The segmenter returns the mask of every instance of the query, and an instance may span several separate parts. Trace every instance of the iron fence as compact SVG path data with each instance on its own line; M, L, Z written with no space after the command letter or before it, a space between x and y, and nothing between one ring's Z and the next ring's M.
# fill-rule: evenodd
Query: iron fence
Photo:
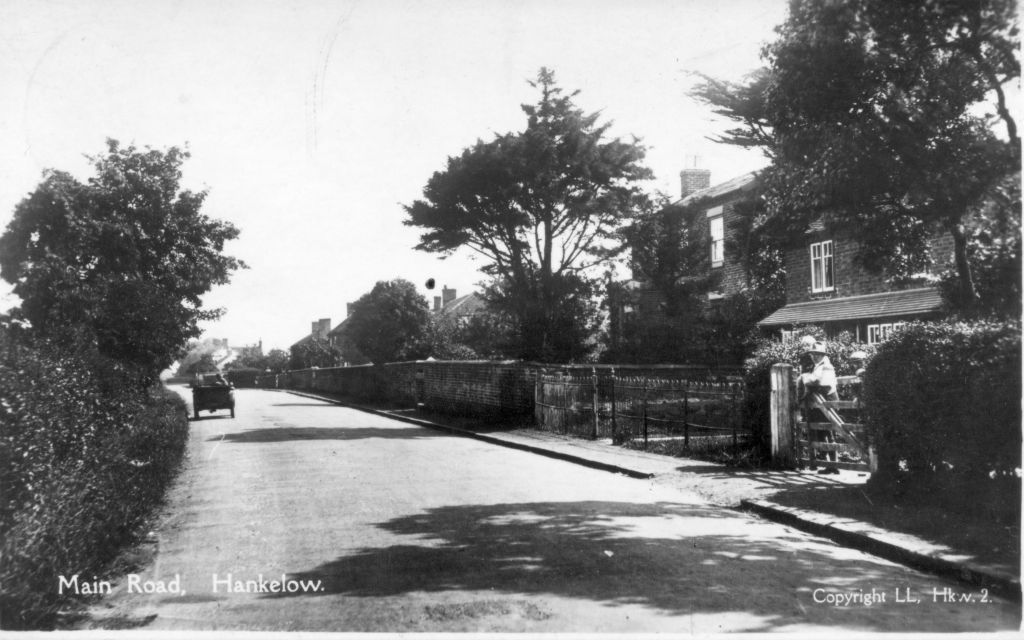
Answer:
M742 383L734 378L708 376L698 379L639 376L618 376L613 368L600 374L595 368L589 376L543 373L537 376L535 396L535 418L539 428L557 433L598 439L607 438L618 444L643 438L645 444L653 439L680 439L688 448L691 438L731 438L733 445L750 433L743 427L741 414L745 391Z

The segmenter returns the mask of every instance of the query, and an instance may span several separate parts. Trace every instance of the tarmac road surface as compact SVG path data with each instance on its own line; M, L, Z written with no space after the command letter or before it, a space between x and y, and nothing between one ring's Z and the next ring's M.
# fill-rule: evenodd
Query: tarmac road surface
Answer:
M710 505L700 498L647 480L637 480L431 430L282 392L237 390L237 419L215 415L193 422L187 462L155 531L152 558L137 575L112 577L113 591L92 608L92 628L433 632L460 631L534 632L915 631L1017 630L1020 609L1008 602L743 513Z

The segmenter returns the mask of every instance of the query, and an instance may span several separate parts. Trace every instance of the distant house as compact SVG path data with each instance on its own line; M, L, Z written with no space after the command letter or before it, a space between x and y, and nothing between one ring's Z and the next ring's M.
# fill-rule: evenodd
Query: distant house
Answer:
M311 332L295 343L289 348L294 352L296 349L306 345L316 340L326 342L328 339L328 335L331 330L330 322L330 318L323 318L318 320L314 320L311 324Z
M431 312L436 317L454 319L458 326L464 326L472 318L486 312L486 302L481 295L475 292L457 298L456 289L444 287L441 296L434 296Z
M934 318L943 314L943 302L937 288L926 284L927 276L904 283L867 271L853 259L859 248L858 242L848 235L829 230L823 222L816 222L808 228L801 241L794 242L785 253L786 289L786 305L759 322L759 326L784 338L790 336L794 326L808 324L820 325L831 336L848 330L859 342L874 344L882 341L909 320ZM935 264L943 264L953 257L953 240L947 233L935 237L929 246Z

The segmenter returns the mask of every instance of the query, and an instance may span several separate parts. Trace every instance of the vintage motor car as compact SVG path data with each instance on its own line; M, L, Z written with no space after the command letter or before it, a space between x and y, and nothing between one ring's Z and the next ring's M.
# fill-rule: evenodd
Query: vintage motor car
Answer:
M205 376L192 384L192 392L194 419L199 420L201 411L213 411L226 409L230 410L231 419L235 417L235 406L234 389L230 384L217 380L217 376Z

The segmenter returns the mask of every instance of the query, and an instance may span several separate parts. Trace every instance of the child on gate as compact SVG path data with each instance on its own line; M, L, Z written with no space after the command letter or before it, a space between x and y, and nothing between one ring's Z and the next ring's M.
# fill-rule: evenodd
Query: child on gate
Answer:
M798 380L798 396L802 401L808 394L815 393L819 394L826 400L839 400L837 389L838 385L834 368L827 355L824 343L806 337L800 341L807 347L805 353L809 355L813 363L813 368L811 372L801 374ZM824 422L827 418L815 408L807 418L809 422ZM839 469L829 464L818 473L827 474L837 474ZM830 431L820 432L822 441L830 443L835 441ZM836 453L829 450L826 454L826 459L831 462L836 462Z

